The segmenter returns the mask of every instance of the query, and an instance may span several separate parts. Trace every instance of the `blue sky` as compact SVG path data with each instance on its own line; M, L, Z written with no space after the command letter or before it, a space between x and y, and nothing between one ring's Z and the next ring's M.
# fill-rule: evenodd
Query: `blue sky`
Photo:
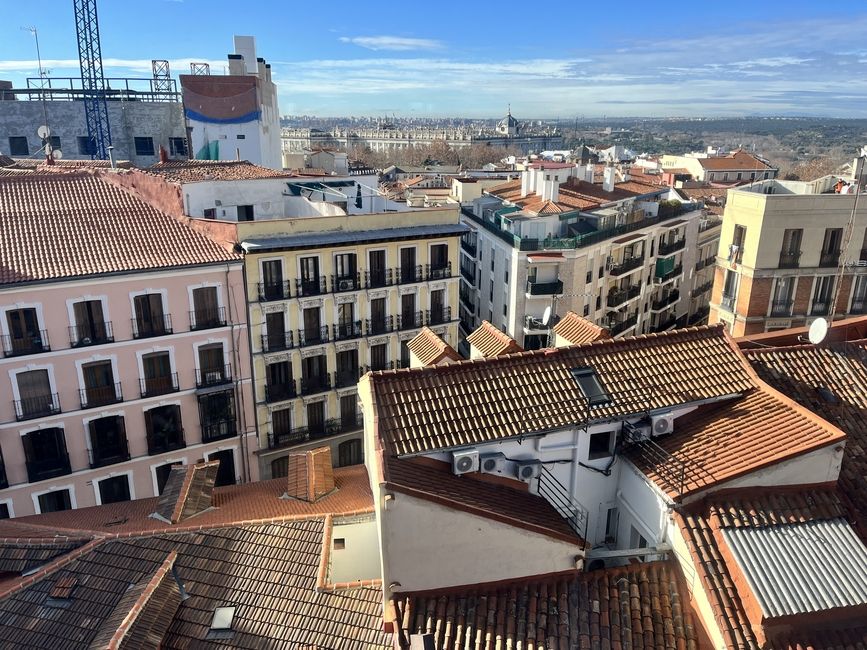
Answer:
M444 116L495 117L503 114L508 103L518 117L633 116L803 115L867 117L867 4L808 2L617 2L562 3L510 2L421 2L391 3L194 0L101 0L99 6L102 52L108 76L149 76L151 58L170 59L174 74L188 71L188 61L210 61L214 72L222 71L235 33L255 35L259 54L272 63L282 114ZM71 0L0 1L0 77L22 85L24 77L36 75L34 38L21 26L37 26L44 64L55 77L77 75L77 53Z

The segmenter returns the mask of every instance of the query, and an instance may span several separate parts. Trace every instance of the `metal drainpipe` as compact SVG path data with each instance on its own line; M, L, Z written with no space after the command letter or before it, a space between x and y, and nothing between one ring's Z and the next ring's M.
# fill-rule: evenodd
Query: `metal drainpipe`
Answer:
M241 387L242 378L240 354L236 342L236 325L233 304L234 293L231 289L230 280L230 264L226 262L225 274L229 316L231 350L238 376L234 382L235 396L238 404L241 424L239 435L239 439L242 458L242 482L249 482L250 476L249 459L247 449L247 432L244 393ZM246 277L243 271L244 267L242 262L242 278L244 282L245 298L245 313L246 311ZM248 322L248 345L249 343L249 326ZM252 366L251 368L251 383L252 381Z

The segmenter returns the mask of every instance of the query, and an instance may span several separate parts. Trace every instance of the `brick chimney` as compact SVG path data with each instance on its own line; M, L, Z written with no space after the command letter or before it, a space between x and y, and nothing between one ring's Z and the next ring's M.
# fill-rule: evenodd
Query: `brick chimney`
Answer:
M332 492L335 488L330 447L321 447L310 451L293 453L288 456L287 496L309 502L315 502L320 498Z

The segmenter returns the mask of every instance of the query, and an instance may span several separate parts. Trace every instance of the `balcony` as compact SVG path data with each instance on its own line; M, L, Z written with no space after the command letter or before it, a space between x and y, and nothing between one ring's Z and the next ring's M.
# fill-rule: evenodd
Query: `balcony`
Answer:
M718 216L712 215L708 215L706 218L701 220L699 224L699 234L717 227L720 227L722 223L722 218Z
M227 364L221 368L210 368L204 371L196 368L196 387L200 389L215 386L228 384L232 382L232 369L231 364Z
M812 303L810 315L814 316L825 316L829 314L831 304L829 299L826 299L822 301L815 301Z
M402 267L396 270L397 280L398 284L404 284L420 282L423 280L422 272L422 268L421 264L416 266L412 266Z
M720 306L724 309L730 312L734 312L736 299L734 295L723 293L721 299Z
M279 449L304 443L310 440L309 432L307 427L298 427L294 428L287 428L281 431L271 431L268 435L268 443L269 449Z
M667 296L662 297L661 299L652 301L651 306L651 311L660 311L676 303L680 298L680 293L678 289L670 292Z
M321 326L317 328L307 328L298 330L298 345L302 347L327 343L329 339L328 326Z
M390 370L394 369L395 365L393 361L384 363L380 366L374 365L365 366L364 372L373 372L377 371Z
M462 316L459 321L459 327L463 329L467 336L475 330L474 323L470 320Z
M306 279L296 279L296 297L302 297L318 295L327 293L326 279L323 275L316 278Z
M135 318L131 319L133 334L133 338L137 339L161 336L173 333L171 314L163 315L148 319Z
M703 324L708 317L709 313L709 307L707 306L702 307L693 314L689 316L688 320L688 324L691 325Z
M863 314L867 313L867 299L863 298L855 298L852 302L849 314Z
M112 385L102 386L94 386L79 390L80 396L80 404L82 409L90 408L122 402L123 400L121 383L118 382Z
M331 376L328 372L322 375L314 375L307 377L302 377L300 381L301 383L301 395L307 395L319 393L331 390L332 386Z
M334 376L334 388L340 388L347 387L356 385L363 372L363 367L345 369L338 367L338 368Z
M261 338L263 352L271 352L292 349L294 345L293 340L293 333L291 331L278 335L270 336L264 333Z
M477 242L468 242L462 237L460 243L461 245L461 249L463 250L471 256L475 258L477 251Z
M558 280L546 282L541 282L529 280L527 282L526 294L530 296L563 294L563 285L562 281Z
M683 268L682 264L678 264L678 265L669 271L660 275L659 274L655 275L654 280L655 284L663 284L668 282L680 276L683 272Z
M356 431L363 427L363 419L361 414L356 414L354 418L348 419L332 419L328 420L314 431L307 427L288 428L282 431L275 431L269 432L268 445L270 449L278 449L296 445L342 433Z
M673 315L668 318L654 326L650 328L650 333L658 333L666 331L674 327L677 323L677 318Z
M820 258L819 267L837 267L839 264L840 255L841 251L839 249L835 251L822 251Z
M685 238L683 238L672 242L663 242L659 244L658 252L658 256L668 256L673 254L685 247Z
M140 390L142 398L146 398L170 393L179 391L178 376L176 372L168 375L140 379Z
M789 300L773 301L771 304L770 316L774 317L783 317L791 315L794 301L790 299Z
M526 333L535 332L547 332L549 328L541 319L527 315L524 321L524 330Z
M476 274L474 269L466 267L461 265L460 269L460 273L463 278L472 286L475 282L475 276Z
M232 437L237 435L237 421L233 418L220 418L222 419L204 420L201 423L202 439L203 443L216 441Z
M262 282L258 283L258 296L260 302L264 302L289 299L291 296L289 281L281 281L279 282Z
M471 291L465 287L465 285L461 284L459 290L459 298L461 303L467 310L471 311L475 310L473 296Z
M617 277L635 270L643 266L644 262L644 255L624 259L621 263L613 264L608 268L608 274L613 277Z
M361 289L361 278L360 273L356 272L357 273L344 276L331 275L331 289L333 293L342 292L355 291Z
M447 323L451 321L451 306L445 306L439 308L427 310L426 315L426 321L427 325L437 325Z
M110 343L114 341L113 331L111 322L102 322L100 323L95 323L89 326L71 326L68 328L71 347L82 347Z
M216 328L226 326L225 307L219 307L214 309L191 311L189 312L190 324L190 328L192 331Z
M780 251L779 262L778 267L782 269L791 269L798 268L801 254L801 251Z
M386 316L380 318L366 319L365 324L365 328L368 336L388 333L393 331L393 320L392 316Z
M336 324L332 326L332 330L333 340L336 341L358 338L362 336L362 324L360 320L352 322Z
M354 417L338 418L326 420L325 429L327 435L334 435L353 431L357 431L363 428L363 418L361 413L355 413Z
M423 315L421 311L417 311L415 312L409 312L397 315L397 330L408 330L423 327Z
M26 466L29 482L35 482L49 479L71 473L71 467L67 451L63 448L55 457L51 458L30 459L26 460Z
M116 444L112 445L97 446L88 450L89 460L91 468L97 468L128 461L131 457L129 452L127 439L124 431L121 435Z
M618 322L614 321L610 322L609 326L609 330L612 337L616 336L633 327L637 324L637 314L636 312L622 321Z
M695 268L696 272L701 270L707 266L707 260L700 260L695 263Z
M390 286L393 284L393 273L392 269L374 269L376 270L365 271L364 278L366 289Z
M13 402L16 416L16 420L20 421L38 418L57 414L61 412L58 393L24 398Z
M691 295L694 298L700 296L704 294L708 291L712 289L713 285L713 281L712 280L696 287L692 290Z
M284 383L265 386L265 399L266 403L272 403L279 402L291 399L297 397L296 386L293 378Z
M155 455L185 448L186 446L184 434L184 429L166 429L155 432L147 432L148 455Z
M452 269L451 262L449 262L444 266L439 266L427 265L427 281L446 279L452 277Z
M640 295L641 287L640 285L633 285L623 289L616 289L609 292L606 301L607 306L610 308L617 308L628 301L637 297Z
M3 351L5 357L10 357L34 354L50 351L48 335L46 330L41 330L30 332L21 337L6 335L2 335Z

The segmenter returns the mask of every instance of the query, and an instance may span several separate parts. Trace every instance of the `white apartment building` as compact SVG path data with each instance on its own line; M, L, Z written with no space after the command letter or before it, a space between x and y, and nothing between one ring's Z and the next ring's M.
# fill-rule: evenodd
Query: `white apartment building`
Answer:
M504 331L528 350L546 346L550 326L569 309L610 330L613 336L654 332L703 322L707 315L706 305L710 279L700 273L715 255L720 231L720 218L707 214L699 203L686 204L669 188L631 179L615 184L615 168L606 168L603 183L592 183L593 168L563 163L536 162L517 179L489 189L469 207L462 208L463 219L472 231L462 239L460 306L462 340L485 319ZM548 307L552 315L548 323L542 321Z

